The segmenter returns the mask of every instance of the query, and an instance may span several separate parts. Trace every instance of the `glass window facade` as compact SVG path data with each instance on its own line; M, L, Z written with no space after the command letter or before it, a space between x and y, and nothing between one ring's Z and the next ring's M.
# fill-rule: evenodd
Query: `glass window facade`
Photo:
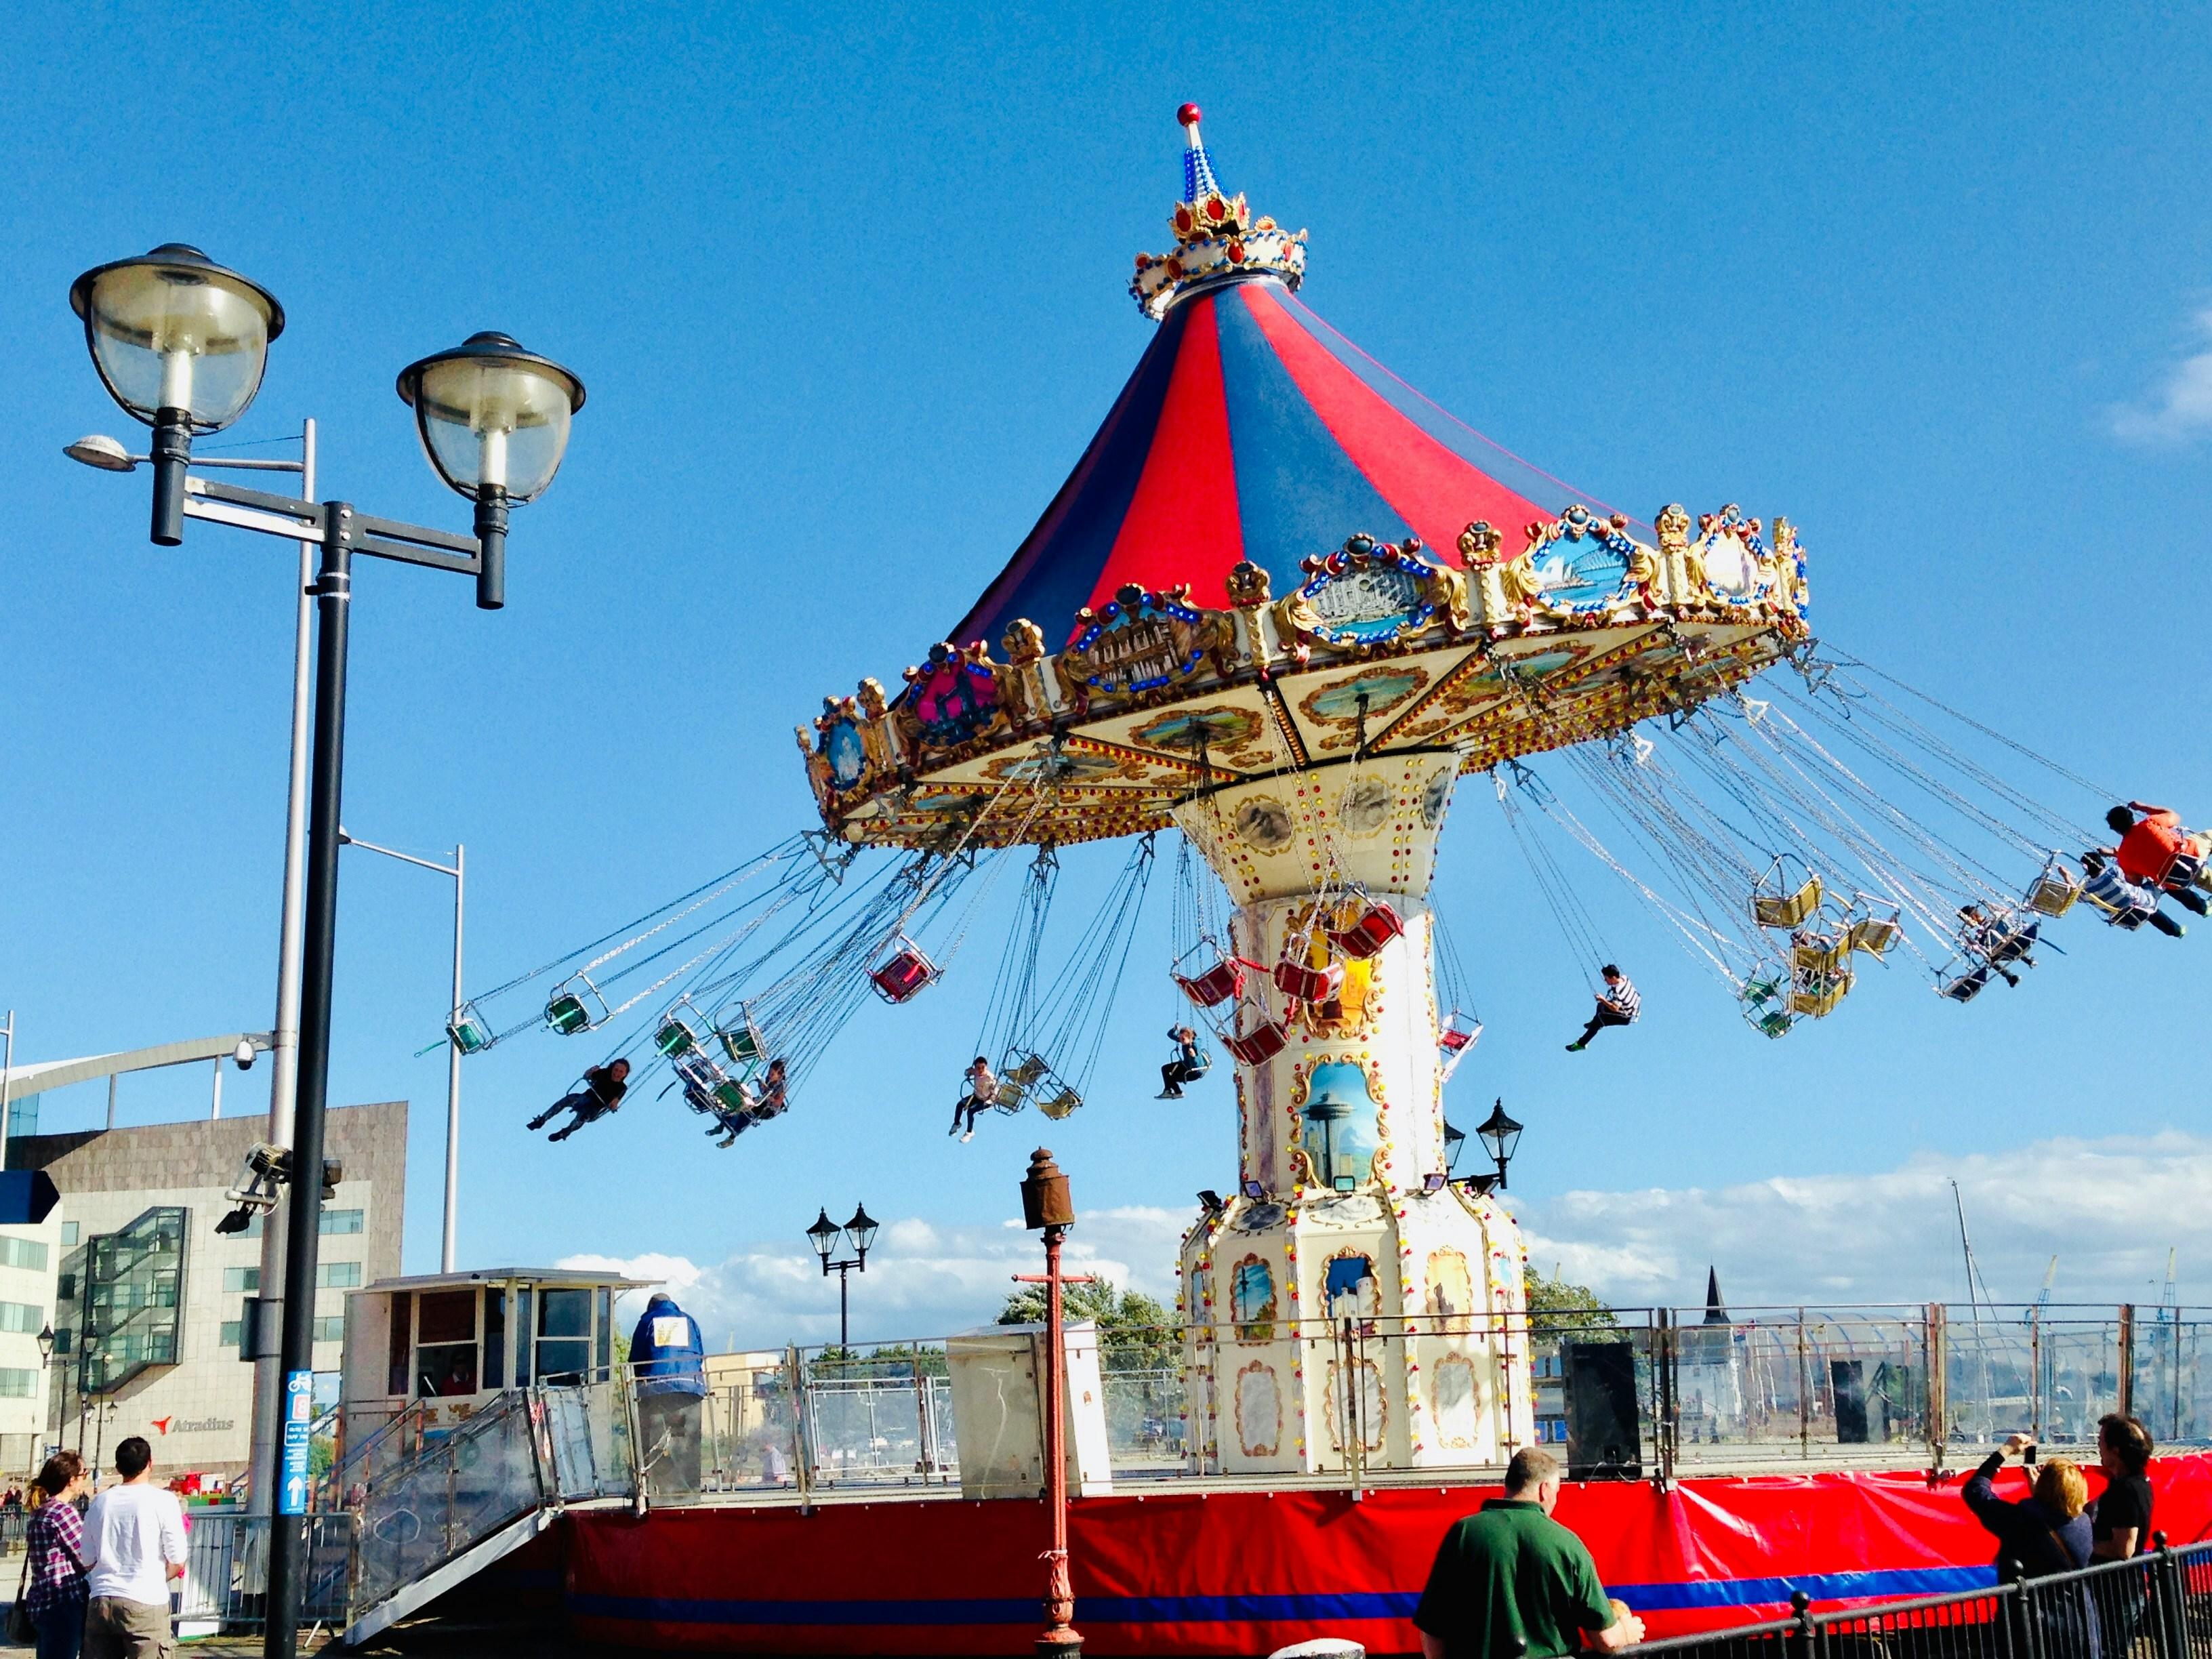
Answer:
M44 1327L46 1321L43 1310L37 1306L0 1301L0 1332L34 1334Z
M84 1386L93 1394L108 1393L151 1365L175 1364L179 1352L187 1212L176 1206L148 1209L123 1230L88 1240L82 1273L84 1340L88 1352Z
M319 1232L324 1235L350 1235L362 1233L364 1230L364 1212L358 1208L340 1209L325 1208L320 1214Z
M226 1293L237 1294L255 1292L258 1291L260 1269L257 1267L234 1267L224 1269L223 1290Z
M61 1243L65 1247L75 1247L81 1242L81 1226L77 1221L64 1221L61 1230Z
M49 1255L48 1247L42 1242L9 1236L0 1237L0 1265L43 1272L48 1265Z
M27 1369L0 1368L0 1398L21 1399L33 1397L38 1373Z
M343 1315L318 1316L314 1322L313 1340L318 1343L342 1341L344 1334L344 1319Z
M362 1284L362 1264L358 1261L328 1261L319 1264L317 1279L319 1288L355 1288Z

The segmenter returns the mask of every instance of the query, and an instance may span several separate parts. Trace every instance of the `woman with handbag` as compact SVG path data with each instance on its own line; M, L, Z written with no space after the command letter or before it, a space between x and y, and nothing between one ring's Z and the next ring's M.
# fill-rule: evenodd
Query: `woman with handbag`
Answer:
M9 1622L10 1639L35 1644L37 1659L77 1659L86 1620L87 1596L83 1524L76 1504L89 1483L82 1458L65 1449L47 1459L36 1485L46 1497L28 1522L25 1574ZM18 1633L18 1613L26 1613L35 1633Z

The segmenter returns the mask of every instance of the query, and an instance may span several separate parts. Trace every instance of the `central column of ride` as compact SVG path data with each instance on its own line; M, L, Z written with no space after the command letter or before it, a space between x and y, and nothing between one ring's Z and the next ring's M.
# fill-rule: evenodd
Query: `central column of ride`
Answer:
M1427 893L1457 757L1432 752L1353 762L1239 785L1186 804L1176 820L1227 888L1236 908L1226 949L1243 962L1241 991L1214 1013L1237 1060L1239 1177L1224 1206L1202 1216L1182 1241L1181 1274L1190 1461L1197 1469L1263 1472L1497 1464L1534 1437L1519 1231L1495 1199L1446 1181L1443 1073Z

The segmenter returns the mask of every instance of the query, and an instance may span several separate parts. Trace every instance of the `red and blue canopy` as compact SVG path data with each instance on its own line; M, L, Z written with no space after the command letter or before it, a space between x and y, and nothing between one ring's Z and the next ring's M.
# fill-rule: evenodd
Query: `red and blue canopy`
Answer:
M1470 521L1486 519L1512 539L1526 523L1553 515L1468 461L1406 414L1322 343L1315 317L1273 280L1251 280L1196 293L1170 310L1084 457L1038 523L950 638L994 641L1014 618L1035 620L1055 647L1069 635L1079 607L1102 605L1128 584L1156 591L1188 582L1198 604L1222 605L1224 577L1241 559L1266 568L1279 597L1302 582L1301 559L1334 550L1358 531L1393 542L1417 534L1434 556L1457 564L1456 538Z

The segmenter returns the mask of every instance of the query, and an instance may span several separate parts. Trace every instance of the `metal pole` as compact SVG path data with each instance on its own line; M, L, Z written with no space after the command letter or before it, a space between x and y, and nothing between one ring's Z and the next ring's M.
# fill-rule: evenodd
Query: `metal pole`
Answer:
M218 1056L213 1060L213 1077L211 1094L210 1121L220 1121L222 1115L222 1071L223 1057Z
M314 586L318 615L317 670L304 919L299 1062L286 1247L280 1364L285 1395L312 1389L313 1345L335 951L350 591L352 508L335 501L325 504L320 566ZM304 1501L283 1488L285 1447L281 1438L272 1447L264 1477L277 1504L270 1531L269 1613L263 1650L267 1659L295 1659L306 1558Z
M6 1149L10 1086L11 1083L15 1011L11 1008L8 1011L4 1030L4 1055L0 1057L0 1171L6 1168Z
M840 1285L840 1340L841 1362L848 1368L851 1358L849 1341L848 1306L848 1291L850 1263L837 1264Z
M1051 1547L1047 1554L1048 1583L1042 1606L1047 1626L1036 1640L1035 1651L1041 1656L1076 1656L1081 1653L1081 1637L1071 1627L1073 1600L1067 1547L1065 1434L1062 1369L1064 1352L1063 1305L1060 1251L1066 1227L1050 1224L1044 1229L1048 1298L1045 1366L1047 1498L1051 1520Z
M271 1078L266 1139L279 1147L291 1147L297 1076L308 777L313 569L319 543L305 538L298 543L295 622L295 650L285 842L276 1012L270 1042ZM276 1358L256 1358L247 1514L264 1516L271 1514L272 1493L261 1473L275 1467L280 1429L282 1374ZM278 1206L262 1218L262 1245L258 1295L266 1303L284 1297L284 1207L281 1195ZM307 418L301 428L301 499L315 501L318 456L316 422ZM110 1128L113 1126L113 1081L111 1078Z
M108 1077L107 1103L106 1127L109 1130L116 1128L117 1101L117 1075L112 1073Z
M450 1273L455 1271L458 1203L458 1164L459 1148L460 1047L449 1029L448 1038L448 1085L441 1272ZM463 938L465 908L465 846L457 842L453 873L455 881L452 1006L457 1016L463 999Z

